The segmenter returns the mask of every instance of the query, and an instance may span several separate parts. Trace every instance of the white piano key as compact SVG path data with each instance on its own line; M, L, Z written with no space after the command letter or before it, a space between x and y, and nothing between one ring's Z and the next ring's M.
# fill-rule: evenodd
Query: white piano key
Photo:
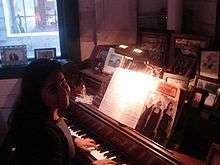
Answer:
M107 157L102 154L98 151L96 150L94 150L89 153L98 160L106 159Z
M103 145L99 144L96 144L96 147L89 147L88 150L89 150L91 155L96 159L98 160L107 159L113 160L114 159L118 157L114 156L113 156L109 158L106 158L108 157L103 154L105 154L111 152L107 150L102 152L101 152L95 149L100 147ZM81 135L78 133L83 133L83 131L81 130L73 130L69 127L68 127L70 131L71 135L79 138L83 138L83 137L87 135L85 134L81 134ZM127 164L122 164L125 165Z
M116 156L112 156L114 157L107 158L111 160L116 158Z
M77 135L81 138L82 138L87 135L85 134L81 134L83 135Z
M90 151L92 151L96 149L95 147L88 147L87 149Z
M103 154L109 153L109 151L105 151L101 153L101 154L105 155Z

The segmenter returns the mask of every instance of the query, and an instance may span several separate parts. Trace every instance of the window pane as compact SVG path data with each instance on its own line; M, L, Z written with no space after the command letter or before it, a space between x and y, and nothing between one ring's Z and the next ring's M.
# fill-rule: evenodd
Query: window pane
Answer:
M12 1L11 2L12 8L12 12L11 13L13 18L13 13L14 11L14 16L19 16L17 15L24 16L23 0L14 0Z
M56 2L55 0L9 0L9 2L6 2L5 10L7 10L9 18L8 22L10 29L7 30L12 34L22 33L47 32L57 32L58 30L58 22Z
M59 37L58 24L56 0L0 0L0 8L4 9L3 15L0 19L1 24L0 25L0 46L26 45L27 49L27 53L28 57L34 57L34 49L45 48L56 48L56 55L59 56L61 55L60 50L60 42Z
M35 16L35 5L34 0L24 0L25 4L24 2L25 6L25 12L26 14L24 15L29 16Z
M35 17L26 17L27 27L27 32L30 33L35 31L35 25L36 27L35 21Z
M25 21L25 17L19 16L20 15L16 16L12 23L12 32L15 33L25 33L26 32Z

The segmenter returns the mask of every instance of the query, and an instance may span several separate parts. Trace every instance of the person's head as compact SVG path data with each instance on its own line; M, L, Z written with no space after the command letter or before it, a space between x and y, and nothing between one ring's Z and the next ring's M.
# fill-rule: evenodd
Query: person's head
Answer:
M164 109L164 113L171 112L173 111L173 104L174 103L170 102L166 105L168 106Z
M64 74L69 85L71 89L71 97L74 97L78 95L79 93L80 95L83 88L83 83L84 85L83 81L82 76L80 72L81 68L80 69L81 65L72 63L73 62L69 62L69 63L63 65Z
M160 100L156 103L156 107L161 107L162 106L162 102Z
M172 110L173 107L173 103L171 102L169 102L167 106L167 109Z
M117 59L115 62L115 66L118 67L119 66L121 61L119 60L121 59Z
M38 60L31 62L25 69L22 79L21 89L19 98L15 104L15 108L14 113L15 118L19 116L33 116L46 119L52 119L52 111L60 108L64 108L68 106L69 102L69 94L70 90L62 72L61 66L59 62L45 59L38 59Z

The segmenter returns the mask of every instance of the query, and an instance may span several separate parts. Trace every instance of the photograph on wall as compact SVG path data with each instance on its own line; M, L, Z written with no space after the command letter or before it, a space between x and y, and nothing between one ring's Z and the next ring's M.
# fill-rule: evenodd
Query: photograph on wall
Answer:
M34 51L35 55L35 59L54 59L56 56L56 48L44 48L40 49L35 49Z
M18 45L16 46L4 46L0 47L0 51L1 55L2 66L14 66L25 65L27 64L26 47L25 45Z
M197 59L193 56L191 56L183 54L180 48L178 48L177 50L176 48L176 53L175 62L172 68L172 72L175 74L181 75L186 77L190 77L194 76L194 75L196 71L196 63Z
M164 82L160 82L156 90L157 91L151 91L151 92L146 100L145 105L145 109L142 113L140 117L136 126L136 129L144 135L152 139L162 145L166 145L168 141L172 131L175 119L177 113L177 109L179 98L180 92L179 88L176 87L171 85Z
M219 77L219 66L220 56L220 52L218 51L202 51L201 54L200 71L200 75L207 77L214 78L214 79L218 79Z
M141 35L141 45L140 49L144 51L145 57L149 60L151 64L156 65L162 67L165 63L165 57L167 53L168 43L169 38L167 34L162 33L142 32Z
M190 78L192 78L195 76L197 69L197 62L199 61L200 53L200 48L207 49L209 45L209 38L207 37L195 35L185 34L172 34L171 39L170 51L170 55L173 57L172 62L169 68L169 72L180 75Z
M204 41L199 40L195 40L183 38L177 38L175 41L175 48L179 48L182 54L187 55L194 57L199 57L199 49L201 48L205 48L206 44L206 42Z

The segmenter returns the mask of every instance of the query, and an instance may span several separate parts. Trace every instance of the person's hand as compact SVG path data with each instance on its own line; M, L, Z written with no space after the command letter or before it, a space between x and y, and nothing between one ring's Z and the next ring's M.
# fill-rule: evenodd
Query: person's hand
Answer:
M92 139L88 138L82 139L84 138L75 138L75 140L74 141L78 148L79 147L81 149L82 149L89 152L91 151L91 148L94 148L95 150L96 146L96 142Z
M116 165L117 163L116 162L109 159L102 159L104 160L99 160L92 162L92 165Z

